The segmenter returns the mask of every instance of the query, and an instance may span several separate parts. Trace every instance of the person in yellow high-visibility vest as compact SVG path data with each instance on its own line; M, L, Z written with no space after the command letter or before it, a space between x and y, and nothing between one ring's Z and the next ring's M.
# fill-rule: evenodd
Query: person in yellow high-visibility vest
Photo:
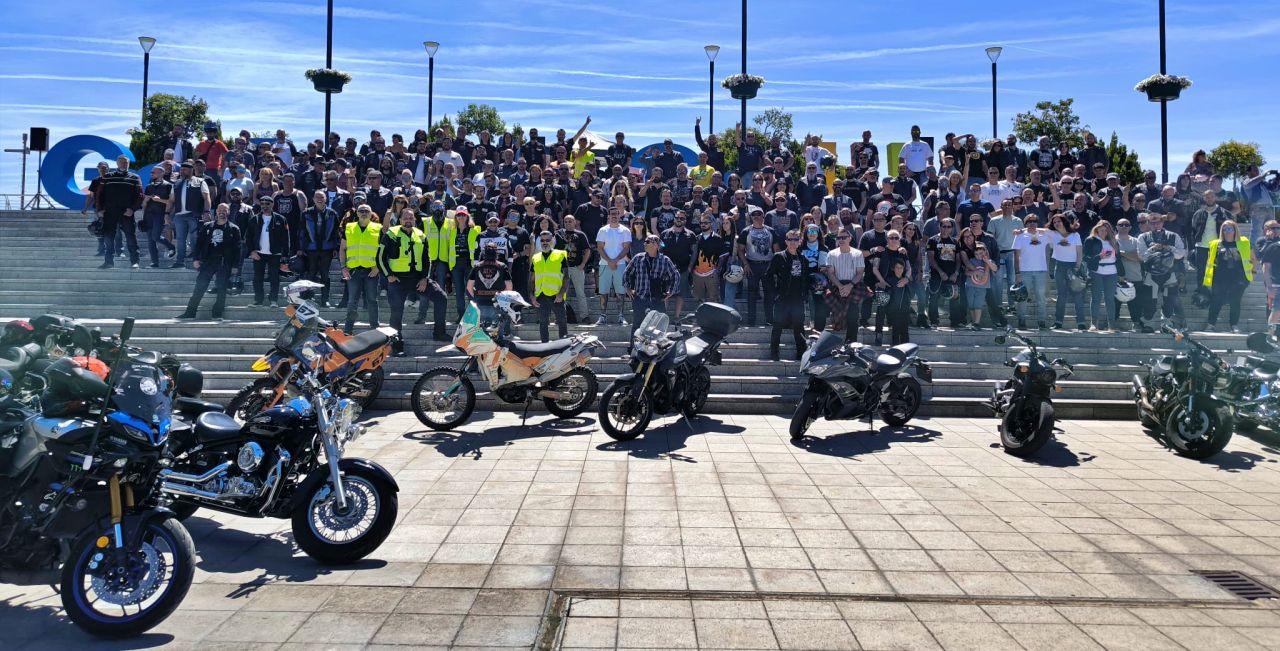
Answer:
M543 343L549 342L549 326L550 314L554 312L557 324L559 338L568 337L567 320L564 300L568 284L565 281L568 267L566 250L555 249L555 235L548 231L542 231L538 237L537 253L531 259L533 282L532 305L538 309L540 338Z
M1211 332L1217 328L1216 323L1223 305L1229 306L1229 320L1231 332L1238 332L1242 298L1245 290L1252 281L1257 260L1249 239L1240 234L1238 224L1229 219L1221 223L1218 237L1209 243L1205 267L1203 286L1210 289L1210 298L1208 310L1208 320L1205 330Z
M457 227L454 210L446 210L445 204L437 199L428 204L426 214L422 216L421 230L423 231L426 243L427 265L424 269L424 276L431 278L442 288L447 286L452 270L456 264L456 241Z
M448 340L445 330L445 312L447 298L439 285L426 275L424 271L426 248L426 239L422 230L416 227L416 212L411 208L404 208L399 215L399 224L384 231L380 243L377 259L379 269L386 276L388 300L391 312L390 325L398 331L403 330L403 317L405 301L408 297L416 294L420 299L418 324L425 323L427 301L433 302L435 309L433 339L437 341ZM395 352L397 356L404 356L403 337Z
M357 208L357 221L348 223L344 230L345 237L340 247L339 258L342 264L342 275L348 286L347 291L348 302L345 331L349 336L354 330L356 314L362 300L367 298L369 323L372 328L378 328L378 269L375 261L382 231L381 223L373 221L373 211L368 204L362 203Z

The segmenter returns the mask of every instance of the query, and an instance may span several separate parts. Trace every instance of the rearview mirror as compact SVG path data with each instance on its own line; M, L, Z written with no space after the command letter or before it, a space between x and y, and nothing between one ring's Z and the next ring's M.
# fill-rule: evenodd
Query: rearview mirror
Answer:
M72 342L75 347L86 352L90 351L94 348L95 339L92 333L83 325L76 325L71 336Z
M135 321L134 317L130 317L125 319L120 332L120 340L122 345L128 341L131 337Z

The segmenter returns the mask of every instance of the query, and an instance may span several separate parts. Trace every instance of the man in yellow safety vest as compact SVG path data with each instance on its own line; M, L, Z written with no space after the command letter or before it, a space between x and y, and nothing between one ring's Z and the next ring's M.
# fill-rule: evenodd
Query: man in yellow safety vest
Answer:
M368 204L361 203L357 209L357 221L348 223L344 230L345 237L340 247L339 258L342 263L342 275L347 284L348 307L344 332L349 335L353 333L357 309L367 297L369 323L372 328L378 328L378 270L375 259L379 245L382 227L380 222L373 221L373 211Z
M384 231L378 251L377 261L380 271L386 276L388 300L391 311L390 325L398 331L403 330L403 315L406 298L415 293L423 299L420 303L420 317L416 323L423 323L428 299L435 304L435 317L433 339L437 341L446 340L444 314L447 301L445 295L438 285L424 273L424 254L426 250L426 241L423 231L416 227L416 214L412 208L404 208L399 216L399 224ZM402 337L395 349L396 356L404 356Z
M566 310L564 300L567 288L565 281L567 270L567 251L555 249L555 235L548 231L542 231L538 237L538 251L531 259L533 280L532 305L538 309L540 336L543 343L549 342L549 326L550 314L554 312L557 324L559 338L568 337Z

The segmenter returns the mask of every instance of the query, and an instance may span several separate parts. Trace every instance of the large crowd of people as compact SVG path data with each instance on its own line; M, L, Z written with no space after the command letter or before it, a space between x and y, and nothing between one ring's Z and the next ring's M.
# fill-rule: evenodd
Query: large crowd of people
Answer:
M1243 292L1257 274L1273 297L1280 280L1279 174L1250 168L1239 193L1227 189L1201 151L1173 183L1161 186L1152 170L1136 185L1121 180L1091 133L1078 151L1044 137L1025 150L1013 135L981 144L973 134L947 134L936 152L917 126L884 177L880 150L869 131L849 147L849 164L829 183L832 155L808 137L798 158L784 141L759 142L754 131L737 129L732 169L715 134L704 137L696 121L697 165L689 165L670 139L638 156L621 131L605 150L588 146L589 117L573 137L561 128L552 142L530 129L528 135L417 131L410 139L373 130L364 142L337 133L297 147L283 130L255 146L246 130L225 145L214 122L194 145L177 126L146 183L129 174L127 159L101 166L84 206L100 216L99 249L105 269L125 254L135 269L143 262L136 234L145 234L151 268L192 266L200 272L183 318L194 318L202 297L214 287L213 317L223 317L227 293L242 291L241 275L253 274L254 305L277 304L281 273L311 278L323 285L322 306L345 309L348 332L362 310L371 326L379 325L377 297L385 291L391 307L390 326L401 328L406 303L418 305L418 323L433 322L435 338L444 339L446 320L459 318L469 299L486 309L497 292L514 288L535 306L544 342L552 319L563 336L568 322L636 324L647 309L665 309L678 317L705 301L745 302L747 326L771 326L771 357L779 358L783 331L793 331L796 357L804 350L803 330L833 328L851 340L906 342L911 328L1031 327L1112 332L1124 306L1134 327L1148 333L1161 318L1184 324L1184 299L1206 304L1209 328L1238 328ZM330 276L336 263L345 286L331 291Z

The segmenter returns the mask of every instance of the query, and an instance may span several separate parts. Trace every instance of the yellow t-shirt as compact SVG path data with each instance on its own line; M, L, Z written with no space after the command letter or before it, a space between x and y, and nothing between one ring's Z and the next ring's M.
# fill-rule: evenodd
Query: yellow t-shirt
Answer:
M583 170L588 166L594 166L596 156L594 152L589 150L580 154L576 149L571 158L573 165L573 174L574 178L578 178Z
M693 180L694 184L700 187L705 187L709 186L710 180L716 170L712 167L708 165L699 165L689 169L689 178Z

